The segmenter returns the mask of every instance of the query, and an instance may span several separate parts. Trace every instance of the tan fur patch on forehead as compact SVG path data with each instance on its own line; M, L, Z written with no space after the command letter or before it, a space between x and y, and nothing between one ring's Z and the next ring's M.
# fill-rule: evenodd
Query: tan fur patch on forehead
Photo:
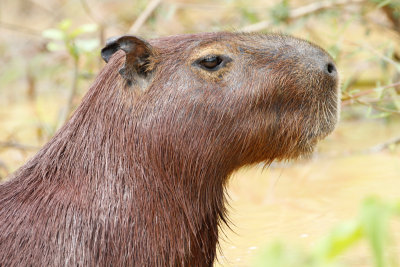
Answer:
M233 53L232 48L232 44L228 43L224 44L222 44L218 42L211 42L213 43L209 43L202 45L201 45L193 49L193 51L190 55L189 58L193 61L202 57L205 57L209 55L229 55Z
M219 43L217 41L201 45L195 48L191 54L190 53L188 64L192 70L196 73L202 78L206 80L217 82L223 79L224 74L231 69L234 59L233 55L234 53L233 48L231 43ZM218 70L214 71L208 71L192 65L192 63L201 58L204 58L208 56L217 56L222 55L228 56L233 59L232 62L227 63L225 66Z

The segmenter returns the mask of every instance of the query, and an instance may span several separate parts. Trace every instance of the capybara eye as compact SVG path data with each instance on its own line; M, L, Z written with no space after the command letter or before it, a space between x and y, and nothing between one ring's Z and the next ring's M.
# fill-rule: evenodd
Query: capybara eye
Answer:
M203 67L207 69L212 70L218 66L222 61L222 59L220 57L216 56L211 56L213 57L206 58L201 61L200 62L200 63Z
M214 71L218 70L223 67L229 62L233 60L232 59L226 56L214 55L209 55L205 57L203 57L195 61L194 64L205 70L210 71Z

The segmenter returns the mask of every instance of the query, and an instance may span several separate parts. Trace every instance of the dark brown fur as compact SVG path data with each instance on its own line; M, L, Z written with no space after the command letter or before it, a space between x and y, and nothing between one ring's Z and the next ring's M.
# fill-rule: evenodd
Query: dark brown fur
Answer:
M125 60L123 51L117 52L101 72L73 116L33 158L16 172L10 180L0 186L0 266L211 266L215 258L219 225L226 220L224 202L224 187L230 174L241 166L262 162L292 158L310 152L317 141L332 131L337 120L338 108L337 74L325 74L320 66L332 60L323 50L302 40L280 35L225 33L174 36L150 41L155 50L148 67L151 72L146 88L138 84L129 86L118 72ZM205 48L230 55L234 60L218 75L194 68L191 63Z

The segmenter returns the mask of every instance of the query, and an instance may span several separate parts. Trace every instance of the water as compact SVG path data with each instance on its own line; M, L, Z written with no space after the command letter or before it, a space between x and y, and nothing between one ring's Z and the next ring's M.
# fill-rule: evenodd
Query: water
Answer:
M268 244L276 240L280 240L288 244L305 248L310 248L337 224L355 218L362 200L367 196L376 195L388 200L400 198L400 149L370 154L357 152L400 135L400 123L396 122L387 124L381 121L343 122L333 134L321 143L318 149L318 157L311 160L287 164L279 164L264 170L258 166L241 170L231 178L228 190L231 199L229 213L232 223L232 231L225 229L226 237L221 239L222 254L216 266L250 266L255 254ZM361 246L345 254L344 259L350 266L373 266L368 248ZM400 256L400 230L398 226L395 231L397 243L394 248Z

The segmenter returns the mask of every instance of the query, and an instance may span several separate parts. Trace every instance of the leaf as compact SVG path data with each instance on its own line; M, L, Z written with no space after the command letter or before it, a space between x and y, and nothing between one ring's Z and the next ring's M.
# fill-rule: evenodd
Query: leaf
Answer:
M49 42L46 46L47 49L52 52L64 50L65 48L65 46L59 43L55 42Z
M372 106L369 105L366 113L366 117L369 118L372 116L373 116L372 113L372 109L373 111Z
M393 205L392 210L395 215L400 216L400 200L398 201Z
M85 24L77 28L79 29L83 32L86 33L95 32L98 28L99 27L95 24L91 23L92 24Z
M62 21L58 24L58 28L64 32L66 32L71 26L72 25L72 21L70 19L66 19Z
M90 39L86 40L77 40L76 39L75 44L79 52L91 52L98 48L100 44L99 40L97 39Z
M382 99L384 90L384 87L380 85L382 84L379 82L377 82L376 86L373 90L376 92L377 92L378 95L376 96L380 99Z
M351 96L352 95L356 93L358 93L362 90L358 89L353 89L348 92Z
M283 244L279 242L275 242L262 251L258 256L256 260L252 266L257 267L290 267L294 266L299 267L308 267L313 266L312 261L307 254L297 250L289 248Z
M55 29L52 28L45 30L42 32L42 36L49 39L56 40L63 40L65 39L65 35L64 32L58 29Z
M259 21L259 20L256 13L248 8L248 5L246 5L240 8L240 12L242 16L243 17L250 23L255 23Z
M335 44L331 46L327 49L329 54L335 59L337 59L339 54L340 54L341 50L341 48L336 44Z
M70 33L69 36L72 39L74 39L80 35L85 34L83 33L88 33L95 32L98 28L99 27L95 24L85 24L83 25L82 25L77 28Z
M331 261L343 253L350 248L357 242L361 240L363 236L362 228L360 223L356 221L351 221L353 222L344 223L340 225L336 228L324 239L317 245L316 253L321 260L325 261Z
M378 5L377 8L381 8L391 3L391 0L383 0L385 1L381 1Z
M393 101L393 103L398 111L400 111L400 96L394 88L390 88L392 89L388 90L390 96L392 101Z
M275 23L278 24L285 21L289 18L290 9L289 5L288 0L282 0L281 2L277 4L272 8L270 10L270 15Z
M72 42L67 43L67 49L69 54L76 60L79 58L79 52L74 42L70 41Z
M387 266L386 261L385 255L386 247L388 240L388 225L389 213L387 207L382 204L377 198L372 197L365 200L361 212L361 221L364 231L366 237L369 242L375 262L375 267L383 267Z
M352 80L352 77L350 77L346 79L343 83L341 88L341 92L345 92L347 91ZM351 91L347 92L350 94L351 94Z
M375 119L384 118L389 116L393 114L390 112L380 112L377 114L370 114L369 113L368 118Z

